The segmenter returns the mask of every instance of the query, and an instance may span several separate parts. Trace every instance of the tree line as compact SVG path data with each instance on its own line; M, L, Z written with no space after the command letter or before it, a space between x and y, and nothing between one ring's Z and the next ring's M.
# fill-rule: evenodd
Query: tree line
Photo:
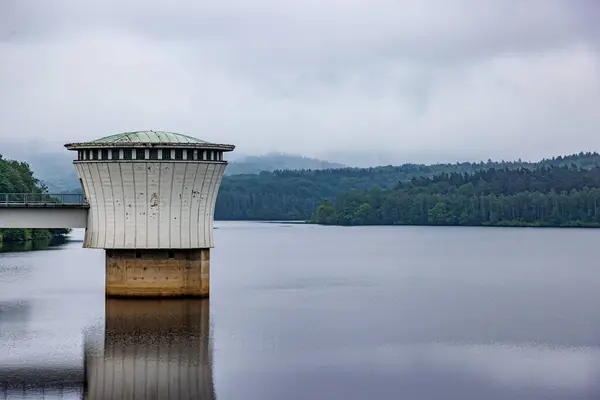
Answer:
M0 154L0 193L44 193L46 190L45 186L41 184L39 180L34 177L34 174L27 163L14 160L4 159ZM24 242L32 240L46 240L69 233L70 229L0 229L0 242Z
M512 161L499 161L450 163L429 165L417 164L406 164L399 166L384 166L369 168L349 168L314 170L289 170L240 175L224 176L216 203L215 218L219 220L309 220L323 199L331 201L346 194L374 189L388 190L396 188L399 182L408 182L415 178L425 179L448 174L471 175L481 171L509 169L510 170L531 170L539 167L573 165L587 169L600 164L600 157L598 153L582 153L545 159L538 162Z
M332 201L323 199L310 220L319 224L352 225L416 225L513 226L563 226L600 227L600 166L559 165L545 164L532 169L524 168L492 168L472 173L444 173L431 177L414 178L407 182L400 182L391 190L374 189L343 194Z

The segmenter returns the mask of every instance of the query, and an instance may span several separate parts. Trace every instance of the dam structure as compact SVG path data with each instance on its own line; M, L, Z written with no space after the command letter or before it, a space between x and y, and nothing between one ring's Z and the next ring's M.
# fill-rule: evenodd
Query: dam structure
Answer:
M158 131L137 131L118 134L83 143L69 143L64 146L78 155L73 162L83 190L87 210L84 247L106 250L106 297L163 297L196 296L205 297L209 295L210 249L214 247L213 226L215 204L222 177L227 164L222 155L234 149L233 145L212 143L177 133Z

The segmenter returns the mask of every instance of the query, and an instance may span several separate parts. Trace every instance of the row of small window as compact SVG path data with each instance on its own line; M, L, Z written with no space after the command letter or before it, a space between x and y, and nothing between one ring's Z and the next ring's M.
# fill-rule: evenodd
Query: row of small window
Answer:
M78 160L82 161L85 160L190 160L213 161L223 161L223 152L216 150L180 149L158 149L154 148L146 149L87 149L78 151Z

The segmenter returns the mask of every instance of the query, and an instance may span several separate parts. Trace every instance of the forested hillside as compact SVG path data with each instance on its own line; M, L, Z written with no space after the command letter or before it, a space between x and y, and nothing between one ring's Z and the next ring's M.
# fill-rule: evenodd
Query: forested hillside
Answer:
M596 153L580 153L573 155L546 159L535 163L518 161L510 162L501 161L496 163L492 161L475 163L438 164L431 165L407 164L400 166L386 166L371 168L349 168L320 170L278 171L256 175L236 175L224 177L217 201L215 217L222 220L309 220L322 199L332 200L344 194L376 188L385 189L393 189L398 183L421 177L427 178L446 173L472 174L476 172L491 169L534 169L541 166L575 165L584 168L589 168L600 164L600 155Z
M358 225L460 225L547 226L575 226L600 227L600 167L585 168L576 166L544 166L533 169L517 168L491 169L470 174L452 173L443 173L431 178L414 178L409 182L401 183L391 190L371 190L340 195L333 201L322 201L313 217L313 222L324 224Z
M34 176L28 164L26 163L13 160L6 160L0 154L0 193L42 193L45 189ZM56 235L64 235L70 231L66 229L0 229L0 242L21 242L34 239L40 239L49 238Z

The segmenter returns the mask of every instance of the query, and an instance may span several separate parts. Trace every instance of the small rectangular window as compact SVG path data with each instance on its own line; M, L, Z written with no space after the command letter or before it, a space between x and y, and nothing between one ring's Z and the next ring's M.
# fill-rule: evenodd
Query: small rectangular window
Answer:
M183 154L184 150L182 149L175 149L175 160L183 160Z
M141 160L145 159L145 150L143 149L136 149L136 159Z
M92 159L94 160L98 160L98 150L96 149L92 149Z
M171 149L162 149L162 159L166 160L170 160L171 158Z
M153 160L157 160L158 158L158 149L154 149L154 148L149 150L149 159Z
M132 149L123 149L123 159L126 160L131 160L132 158L132 153L133 155Z
M101 152L101 159L106 160L108 159L108 149L102 149Z
M187 151L187 156L186 154L187 160L193 160L194 158L193 159L194 150L192 149L187 149L189 150L185 150Z

